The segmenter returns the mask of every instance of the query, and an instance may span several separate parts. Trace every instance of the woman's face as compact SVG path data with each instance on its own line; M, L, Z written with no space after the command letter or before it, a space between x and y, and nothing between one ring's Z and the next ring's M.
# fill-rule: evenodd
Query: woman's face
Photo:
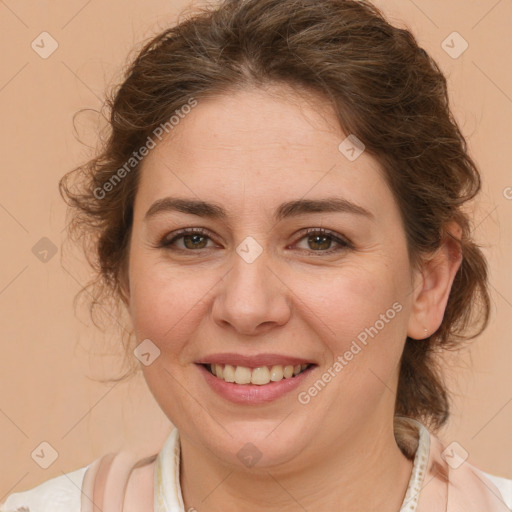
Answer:
M318 97L313 104L282 87L279 95L252 89L200 102L144 160L135 205L129 260L129 308L137 338L145 355L143 369L148 385L161 407L186 441L230 464L269 466L306 463L347 447L392 426L399 362L413 314L414 286L399 209L375 159L350 144L338 127L335 116ZM310 366L296 377L282 375L301 364ZM212 375L205 365L216 362L225 378ZM197 233L179 234L182 229L193 229ZM260 384L242 383L250 379Z

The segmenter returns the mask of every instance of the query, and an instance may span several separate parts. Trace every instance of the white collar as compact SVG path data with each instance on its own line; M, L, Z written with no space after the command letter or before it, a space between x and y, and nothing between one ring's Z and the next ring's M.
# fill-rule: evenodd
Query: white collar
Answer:
M156 460L154 486L154 512L184 512L184 506L179 479L180 471L180 449L179 434L177 428L174 428L168 437L158 455Z
M430 449L430 434L426 427L416 420L409 419L407 420L417 427L419 437L418 442L418 446L415 454L412 471L405 497L399 512L416 512L418 505L418 501L423 482L426 472Z

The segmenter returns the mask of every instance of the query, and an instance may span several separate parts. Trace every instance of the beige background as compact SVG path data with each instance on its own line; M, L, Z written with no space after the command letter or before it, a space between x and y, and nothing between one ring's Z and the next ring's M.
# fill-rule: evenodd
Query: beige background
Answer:
M120 355L91 324L84 310L75 316L71 302L88 275L80 254L61 253L66 211L57 190L57 182L65 172L91 156L91 149L78 142L72 126L72 115L81 108L99 109L105 86L116 81L129 51L137 44L174 21L177 12L190 2L174 0L52 0L0 0L0 44L3 52L0 72L1 150L0 227L2 234L0 274L0 311L2 339L0 363L0 502L11 492L22 491L48 479L83 466L104 453L128 448L142 455L156 452L172 428L139 378L125 384L103 385L91 379L115 375ZM455 112L484 176L484 190L475 213L476 232L490 260L494 318L487 332L472 344L472 353L451 358L450 372L455 391L452 422L442 435L445 442L456 441L469 452L469 460L488 472L512 478L512 422L511 355L512 277L506 262L512 258L512 198L510 163L512 159L512 71L510 67L512 4L509 0L390 0L377 2L396 24L403 19L448 75ZM449 56L440 44L455 30L470 44L465 53L456 60ZM77 119L77 129L85 144L95 145L96 117L86 113ZM58 49L45 60L30 45L45 30L58 42ZM58 457L48 469L41 468L30 455L44 441L57 451ZM31 249L45 236L59 249L46 263L37 258ZM52 450L43 447L47 458Z

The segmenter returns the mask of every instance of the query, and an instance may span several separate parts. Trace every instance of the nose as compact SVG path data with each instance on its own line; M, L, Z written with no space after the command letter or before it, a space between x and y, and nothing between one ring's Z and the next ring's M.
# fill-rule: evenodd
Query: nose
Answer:
M271 267L271 263L266 256L264 251L256 260L249 263L237 254L234 255L234 266L227 274L219 285L221 288L214 300L212 314L214 321L223 328L229 327L239 334L250 335L263 334L276 327L286 325L291 315L291 291L280 278L277 269Z

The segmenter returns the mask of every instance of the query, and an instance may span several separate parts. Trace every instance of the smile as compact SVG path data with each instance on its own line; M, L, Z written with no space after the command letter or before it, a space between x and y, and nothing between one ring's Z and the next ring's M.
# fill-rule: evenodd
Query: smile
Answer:
M227 364L204 364L205 368L214 376L228 383L233 383L241 385L253 384L261 386L269 384L271 382L278 382L284 379L289 379L295 377L300 374L308 368L311 364L283 365L262 366L254 368L242 366L235 366Z

